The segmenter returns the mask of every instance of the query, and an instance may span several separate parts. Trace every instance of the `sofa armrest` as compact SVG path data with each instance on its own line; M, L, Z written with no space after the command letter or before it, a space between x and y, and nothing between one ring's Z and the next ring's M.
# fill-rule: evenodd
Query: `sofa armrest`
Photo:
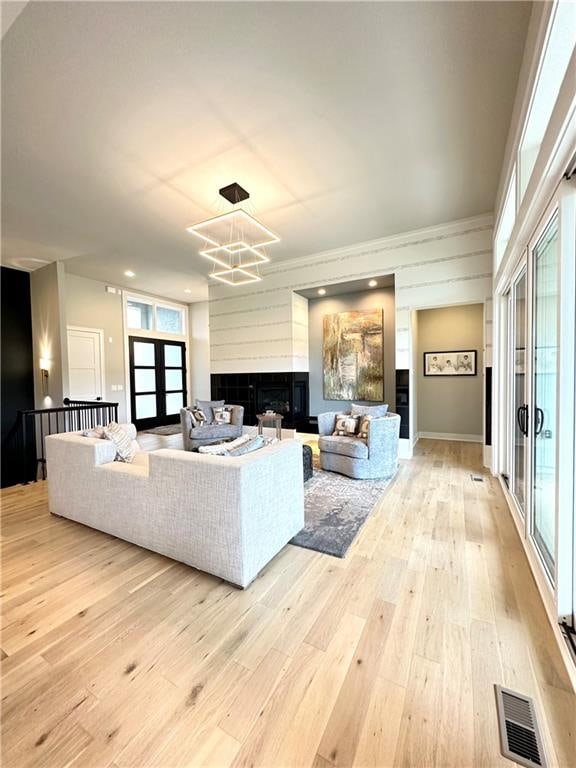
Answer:
M231 405L232 412L231 413L231 424L235 426L243 426L244 411L244 407L239 405Z
M399 436L400 416L396 414L389 413L384 416L375 418L370 421L367 441L370 458L374 458L377 454L381 453L388 447L396 442Z
M108 463L114 461L116 456L116 447L111 441L104 439L84 437L81 433L62 433L46 436L46 455L49 474L52 480L54 476L50 469L52 463L72 474L78 467L88 468Z
M180 418L183 446L184 450L191 451L192 447L190 435L190 432L194 425L191 412L188 408L182 408L180 411Z

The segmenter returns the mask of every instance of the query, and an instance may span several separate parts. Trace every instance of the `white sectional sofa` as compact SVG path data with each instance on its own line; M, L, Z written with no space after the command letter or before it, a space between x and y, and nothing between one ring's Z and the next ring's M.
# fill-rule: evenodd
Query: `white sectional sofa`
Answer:
M260 571L304 525L302 445L296 440L283 441L239 457L213 456L179 450L164 449L137 455L133 464L114 461L115 449L111 441L85 437L78 432L47 436L46 445L50 512L71 519L187 564L244 588L251 583Z

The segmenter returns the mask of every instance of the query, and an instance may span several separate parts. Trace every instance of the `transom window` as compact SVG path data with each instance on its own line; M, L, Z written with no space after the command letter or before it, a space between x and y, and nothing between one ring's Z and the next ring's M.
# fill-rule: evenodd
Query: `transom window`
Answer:
M137 296L128 296L126 302L126 315L127 327L131 330L141 330L159 333L182 336L186 334L186 307L156 301L147 297Z

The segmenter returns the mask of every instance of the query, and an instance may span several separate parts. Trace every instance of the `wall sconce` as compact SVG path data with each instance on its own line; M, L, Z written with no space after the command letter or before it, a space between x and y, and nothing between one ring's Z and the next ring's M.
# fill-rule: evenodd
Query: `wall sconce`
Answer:
M40 369L42 381L42 391L45 397L48 393L48 380L49 376L50 360L47 358L40 358Z

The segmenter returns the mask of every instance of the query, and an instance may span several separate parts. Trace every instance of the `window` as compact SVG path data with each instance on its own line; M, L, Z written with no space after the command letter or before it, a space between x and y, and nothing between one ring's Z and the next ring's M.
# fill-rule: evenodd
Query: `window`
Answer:
M183 334L183 310L165 306L157 305L156 310L156 330L163 332L177 334Z
M126 321L128 329L147 331L154 333L181 336L186 335L186 308L182 306L159 303L147 297L135 296L127 296L126 303Z
M495 267L494 271L496 272L502 260L515 223L516 213L516 171L514 167L509 184L496 236L495 245Z
M519 149L519 198L521 202L527 187L548 125L576 42L576 3L561 2L556 5L534 90L527 120Z
M134 329L153 330L153 304L146 303L132 299L128 299L127 304L127 317L128 327Z

